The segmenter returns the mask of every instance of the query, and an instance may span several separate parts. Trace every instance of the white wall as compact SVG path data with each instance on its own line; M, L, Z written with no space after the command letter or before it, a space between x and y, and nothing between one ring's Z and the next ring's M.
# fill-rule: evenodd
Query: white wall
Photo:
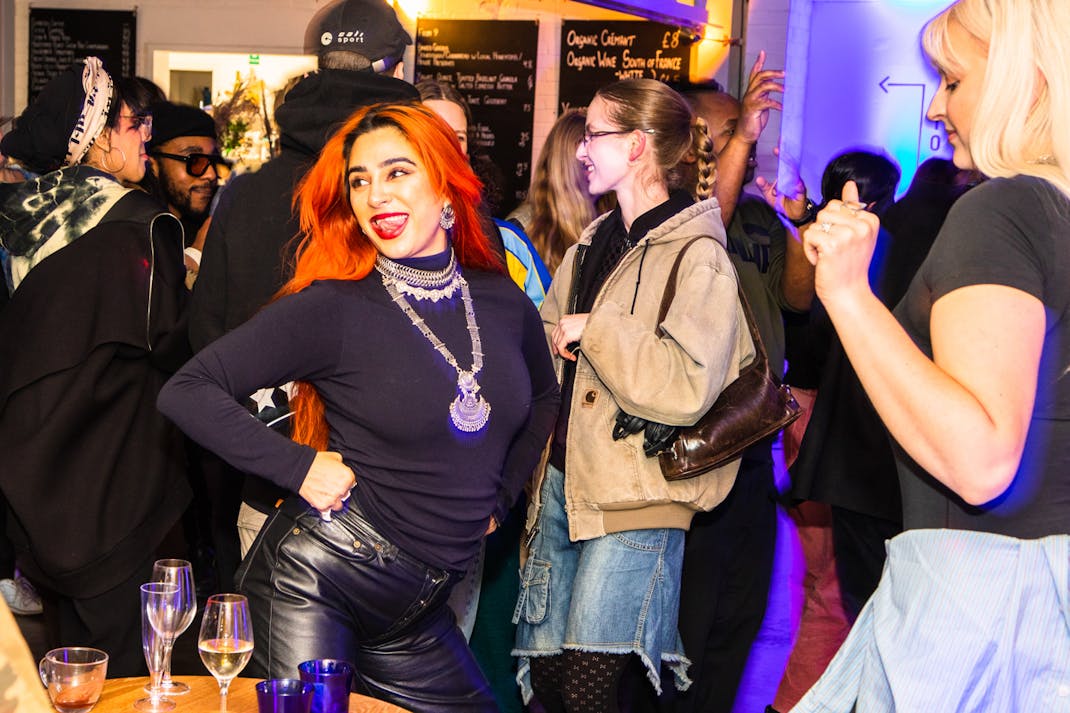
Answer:
M146 0L139 3L128 0L49 0L44 2L35 0L34 5L60 9L137 10L137 73L141 76L153 77L151 61L154 50L225 51L247 53L301 54L304 27L318 5L315 0ZM15 0L15 98L17 107L24 107L27 101L29 0Z
M850 4L837 0L796 0L792 15L793 30L797 23L809 43L793 54L789 66L802 68L807 75L788 91L793 119L790 126L803 177L815 196L823 169L832 157L848 149L876 150L890 155L901 167L900 192L905 191L918 165L930 157L950 155L942 128L925 118L926 109L938 85L938 77L921 52L920 33L925 23L947 5L947 0L853 0Z
M784 69L787 65L787 28L791 0L750 0L747 18L745 56L741 86L745 92L747 77L760 51L765 49L766 55L766 69ZM777 177L777 159L773 152L779 138L782 117L780 112L771 112L769 122L760 140L757 154L758 166L757 173L772 181Z

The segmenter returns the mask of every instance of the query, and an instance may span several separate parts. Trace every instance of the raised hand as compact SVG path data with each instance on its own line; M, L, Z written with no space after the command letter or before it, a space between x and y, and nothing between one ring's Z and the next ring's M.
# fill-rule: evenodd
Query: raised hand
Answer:
M816 220L803 234L804 250L808 260L816 267L815 285L818 295L826 304L842 296L858 290L870 291L868 271L880 225L879 218L874 214L864 210L864 204L859 201L857 185L849 180L844 187L841 200L831 200L818 214Z
M766 52L761 50L750 72L747 89L741 100L741 113L736 129L736 135L750 143L756 143L768 122L770 110L782 110L782 103L769 95L775 92L783 92L784 86L781 81L786 74L781 70L764 70Z
M793 221L799 221L805 216L807 209L807 190L799 172L797 159L787 154L782 155L778 146L772 150L780 162L780 174L786 176L790 181L782 187L779 180L770 182L761 176L756 177L755 184L761 192L767 203L777 211Z

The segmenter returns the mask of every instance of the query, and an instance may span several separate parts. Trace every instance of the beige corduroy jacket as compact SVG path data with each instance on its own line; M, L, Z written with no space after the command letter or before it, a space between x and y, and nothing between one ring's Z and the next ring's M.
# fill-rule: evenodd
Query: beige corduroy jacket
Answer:
M643 432L613 442L611 433L618 410L669 425L690 425L709 409L721 391L755 355L739 300L736 274L725 249L726 239L717 201L712 198L692 205L652 230L624 255L597 295L581 339L570 411L566 449L565 490L571 540L578 541L624 530L654 528L688 528L695 511L712 509L726 498L738 471L739 461L693 479L667 483L656 458L643 455ZM604 215L587 228L578 244L567 251L540 312L548 339L560 316L567 314L577 258L589 244ZM686 253L679 272L676 295L662 325L664 336L656 335L658 311L668 276L679 250L693 237L707 235L716 240L699 240ZM540 469L528 515L528 531L535 526L540 506L539 491L544 469ZM559 380L563 374L564 360L554 357Z

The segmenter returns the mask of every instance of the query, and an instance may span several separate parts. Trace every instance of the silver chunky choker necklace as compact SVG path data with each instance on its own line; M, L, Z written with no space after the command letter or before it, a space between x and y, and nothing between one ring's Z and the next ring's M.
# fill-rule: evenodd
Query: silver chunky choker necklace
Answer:
M399 293L409 295L418 300L429 299L433 302L451 298L460 286L462 279L458 270L455 255L451 248L449 262L445 268L435 271L422 270L398 263L380 254L376 259L376 269L383 275L384 281L388 278L393 282Z
M445 270L433 273L428 273L393 262L381 256L377 258L376 269L380 272L383 284L391 298L433 347L457 373L458 396L453 399L449 408L451 421L459 430L470 433L477 432L484 428L489 419L491 405L478 393L481 388L475 377L482 370L484 357L468 284L457 268L452 251L450 263ZM418 299L424 299L412 290L437 293L449 289L452 295L458 285L460 289L465 311L467 329L472 342L472 368L467 371L461 369L452 353L414 310L403 293L407 292ZM432 276L452 272L448 278L450 286L443 288L428 288L410 284L396 275L419 272L419 279L427 281L435 280ZM405 273L392 271L390 267L384 270L384 263L403 269ZM436 303L442 296L427 296Z

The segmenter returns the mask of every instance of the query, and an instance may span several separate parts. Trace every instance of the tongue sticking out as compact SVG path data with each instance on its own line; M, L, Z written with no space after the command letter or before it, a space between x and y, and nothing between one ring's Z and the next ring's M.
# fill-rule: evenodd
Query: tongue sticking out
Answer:
M408 217L406 214L393 214L393 215L374 218L372 221L372 226L376 233L381 239L390 240L399 236L406 226Z

